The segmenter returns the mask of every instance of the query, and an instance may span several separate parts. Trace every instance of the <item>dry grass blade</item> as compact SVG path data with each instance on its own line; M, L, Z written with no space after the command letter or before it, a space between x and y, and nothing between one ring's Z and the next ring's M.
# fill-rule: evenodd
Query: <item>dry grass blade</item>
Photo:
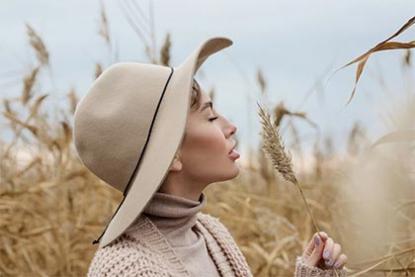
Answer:
M388 41L397 36L407 29L415 23L415 17L412 17L408 22L403 25L400 29L388 38L379 43L366 52L339 68L333 72L332 76L338 71L354 63L359 62L356 72L354 87L350 96L346 104L347 105L350 103L355 93L357 84L360 78L363 71L365 65L370 55L375 52L387 50L398 49L409 49L415 47L415 41L411 41L406 43L398 42L390 42Z
M7 112L3 112L3 115L10 120L15 123L22 126L23 127L29 130L32 134L36 136L38 131L36 126L31 125L22 121L14 116L15 115L10 114Z
M24 168L17 172L16 173L11 179L17 178L24 174L24 173L28 171L35 166L40 163L41 163L41 161L40 157L36 157L27 165Z
M370 55L373 51L379 48L384 44L393 38L397 36L407 29L412 25L415 23L415 17L412 17L408 22L403 25L400 29L391 36L383 41L379 43L375 46L369 50L365 53L356 58L342 67L340 69L352 64L363 59L366 55Z
M17 113L12 109L11 104L9 99L3 99L3 103L5 111L9 114L14 116L15 118L17 115ZM11 122L10 127L13 131L16 131L16 124L15 124Z
M274 108L274 111L275 118L274 125L278 127L279 127L282 120L285 115L296 117L298 117L304 120L310 124L314 128L318 129L318 125L308 118L304 112L293 112L287 109L282 101Z
M74 88L71 88L67 96L69 100L69 105L70 111L73 115L74 114L76 107L76 106L78 102L79 101Z
M154 12L153 1L149 1L149 17L150 17L148 21L150 26L150 34L152 45L153 53L155 56L156 48L157 50L156 39L156 34L154 18L155 18ZM134 3L136 3L135 1Z
M134 17L130 15L128 11L132 10L131 9L131 7L129 7L128 0L125 5L124 7L121 0L120 4L122 9L122 11L126 17L127 20L130 25L136 33L145 44L148 45L148 43L145 38L144 33L145 33L149 32L144 28L144 31L140 28L144 25L139 23L138 24L134 21L134 18L136 18L135 20L139 20L137 17Z
M160 63L163 65L169 66L170 62L170 54L171 44L170 33L167 33L165 40L162 47L160 51Z
M347 103L348 104L350 103L355 94L357 84L360 78L363 71L365 65L370 55L371 54L375 52L388 50L399 49L410 49L415 47L415 41L412 41L407 43L399 42L386 42L378 46L371 50L370 49L370 53L366 53L366 55L359 61L358 66L356 73L355 82L351 95L348 100ZM342 67L342 68L351 64L352 63L350 63L346 65Z
M260 89L262 94L264 94L267 88L267 84L265 80L264 75L261 69L258 69L257 72L256 76L257 80L258 85L259 83Z
M374 271L387 273L400 272L407 274L404 276L412 276L408 274L411 272L415 272L415 267L403 267L401 268L396 268L378 269L372 271Z
M151 31L149 31L146 20L141 11L141 9L138 9L139 5L132 0L133 5L130 5L128 1L125 1L125 7L123 1L119 1L121 9L125 16L129 24L144 44L146 54L152 63L156 63L157 60L154 54L155 53L154 49L151 49L151 45L149 41L151 41L152 37ZM138 10L141 16L143 17L144 23L140 22L140 17L134 14L134 10ZM132 14L131 16L130 11Z
M384 263L389 260L398 256L413 252L415 251L415 250L414 246L410 248L406 249L387 255L384 256L374 260L369 261L365 261L361 263L357 264L352 265L355 269L355 265L361 265L370 263L374 263L374 264L366 268L353 273L349 276L352 277L359 276L367 272L372 270L381 264Z
M20 135L24 127L25 128L29 129L35 136L38 134L38 128L27 123L31 120L31 118L37 115L40 106L44 100L48 95L49 94L46 94L39 96L30 108L30 113L27 118L24 122L19 119L18 119L16 114L7 112L8 111L6 111L2 113L6 116L5 117L9 118L12 124L16 124L22 127L18 129L14 129L14 138L10 144L9 144L4 152L3 156L6 157L8 156L10 151L15 144L16 144L18 140L17 139Z
M29 119L34 116L38 114L39 108L41 104L42 104L46 97L48 97L48 94L44 94L36 98L36 100L30 108L30 114L28 119Z
M362 266L367 264L376 263L385 259L388 259L402 255L413 252L415 252L415 247L412 247L405 249L380 257L375 259L364 261L357 263L355 263L354 262L353 267Z
M384 42L388 41L397 36L401 33L407 29L415 23L415 16L411 18L400 28L400 29L388 38L387 39L382 42Z
M369 50L365 53L351 61L343 66L336 70L337 71L352 64L357 62L361 62L365 60L367 60L370 55L371 54L375 52L388 50L399 49L410 49L415 47L415 41L405 42L407 43L403 42L392 41L390 42L383 42L378 44L374 47Z
M402 130L400 131L392 132L385 135L380 138L374 143L370 147L373 148L378 145L386 143L400 142L404 142L411 141L415 140L415 130Z
M103 71L102 65L100 63L96 63L95 66L95 79L96 79L100 76Z
M368 59L369 55L366 55L359 63L356 72L355 81L353 89L351 94L346 104L347 105L350 103L355 94L357 86L357 84L363 71L365 65Z
M36 67L27 75L23 78L23 90L21 96L21 101L23 105L26 105L32 96L32 89L39 71L40 67Z
M110 38L109 32L108 21L105 10L103 2L101 0L100 5L100 9L101 7L100 14L100 24L101 22L99 29L99 35L103 37L109 47L111 47Z
M40 37L29 24L26 23L27 34L29 38L29 41L33 49L34 49L39 62L42 65L48 65L49 63L49 54L43 41Z
M145 22L149 22L151 20L146 15L140 6L138 5L136 1L132 1L133 6L138 12Z
M63 132L63 146L67 148L72 140L72 129L68 123L63 121L61 121L61 125Z
M376 267L385 262L389 259L391 259L389 258L387 259L385 259L380 261L373 265L368 267L368 268L362 270L354 273L349 276L350 277L354 277L359 276L372 270Z
M410 49L407 49L405 54L404 57L403 61L405 66L409 66L407 67L411 66L412 62L412 57Z
M16 114L15 113L11 108L10 104L10 100L8 99L3 99L3 104L6 111L12 114Z

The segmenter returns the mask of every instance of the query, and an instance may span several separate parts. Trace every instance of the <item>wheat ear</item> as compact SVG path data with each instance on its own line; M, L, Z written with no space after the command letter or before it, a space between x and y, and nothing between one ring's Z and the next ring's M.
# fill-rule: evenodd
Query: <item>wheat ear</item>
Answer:
M302 189L293 171L291 162L291 158L286 152L280 136L278 127L272 123L269 113L257 102L259 109L259 115L261 119L262 129L262 137L264 141L263 145L263 149L270 158L275 169L282 175L284 179L294 184L298 189L311 219L314 226L315 232L320 232L320 229L314 217L308 204Z

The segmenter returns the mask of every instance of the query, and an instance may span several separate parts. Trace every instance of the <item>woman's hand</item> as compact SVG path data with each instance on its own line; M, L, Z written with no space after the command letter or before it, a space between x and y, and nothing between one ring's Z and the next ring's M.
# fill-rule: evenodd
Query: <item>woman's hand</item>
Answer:
M342 269L345 264L347 260L347 256L341 252L341 245L335 242L324 232L319 232L320 236L316 233L315 233L304 251L302 256L305 263L310 266L314 266L318 267L322 269L332 269L330 268Z

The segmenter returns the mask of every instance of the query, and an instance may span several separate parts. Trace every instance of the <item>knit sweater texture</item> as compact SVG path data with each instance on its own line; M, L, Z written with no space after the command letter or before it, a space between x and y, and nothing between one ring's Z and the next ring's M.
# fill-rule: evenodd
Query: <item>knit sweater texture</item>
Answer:
M87 277L106 276L206 276L218 277L245 276L249 277L253 276L245 258L229 231L218 218L200 211L207 203L206 195L202 192L198 201L165 193L156 192L141 214L129 228L120 236L108 245L97 250L92 260L87 273ZM294 277L318 276L323 277L336 277L334 270L323 270L319 268L306 265L301 257L297 257L295 267ZM342 269L337 271L340 277L346 276L346 271Z

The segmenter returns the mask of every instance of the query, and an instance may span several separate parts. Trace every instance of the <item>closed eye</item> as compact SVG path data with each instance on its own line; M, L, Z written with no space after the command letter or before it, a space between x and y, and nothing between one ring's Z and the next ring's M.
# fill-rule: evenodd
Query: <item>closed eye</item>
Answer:
M217 119L219 117L213 117L215 118L210 118L209 121L213 121Z

